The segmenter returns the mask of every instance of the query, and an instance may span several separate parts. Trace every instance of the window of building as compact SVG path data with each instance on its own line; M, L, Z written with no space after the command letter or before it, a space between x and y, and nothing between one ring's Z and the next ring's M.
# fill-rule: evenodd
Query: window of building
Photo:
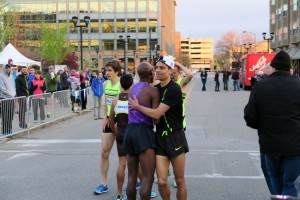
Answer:
M77 13L77 0L69 0L69 13Z
M58 13L64 14L62 13L67 13L67 5L66 0L61 0L63 1L59 1L58 4Z
M271 5L275 5L275 0L271 0Z
M296 22L292 22L292 27L291 25L292 28L291 33L292 31L292 35L298 35L299 31L299 25L298 24L300 23Z
M103 19L101 20L102 24L102 33L114 33L114 20L112 19Z
M92 40L90 41L91 51L97 52L96 51L96 47L99 46L100 48L99 43L99 40ZM100 49L98 50L102 51Z
M285 3L282 7L282 16L288 16L288 5L286 4Z
M299 0L294 0L290 3L292 3L292 11L297 11L298 10L298 6Z
M114 2L101 2L101 12L104 13L113 13L114 11Z
M120 13L124 13L125 11L125 4L124 0L117 0L116 3L116 12Z
M129 43L128 44L128 50L136 50L136 39L130 39Z
M102 40L102 49L103 51L114 50L114 40Z
M99 0L90 0L90 13L98 13L99 11Z
M146 1L142 0L139 0L138 3L138 12L141 13L146 12L147 8L146 5Z
M275 24L275 13L272 13L271 16L271 24Z
M124 47L125 43L124 45L124 40L121 40L117 39L117 50L122 51L124 51Z
M149 22L149 31L154 32L156 32L157 23L157 19L150 19Z
M130 32L136 32L136 19L128 19L127 21L128 27L127 31Z
M135 0L128 0L127 3L127 12L135 12L135 6L136 8L135 4Z
M149 12L158 12L158 4L157 0L149 0Z
M99 33L99 23L98 19L92 19L90 23L91 33Z
M155 50L155 45L159 43L158 42L157 39L151 39L151 44L150 42L151 48L151 50Z
M139 28L138 32L147 32L147 26L146 19L138 19L138 28Z
M88 4L87 0L83 1L79 1L79 13L88 13Z
M138 50L147 50L147 39L138 39Z
M116 28L118 33L124 33L125 31L125 19L117 19L116 22Z

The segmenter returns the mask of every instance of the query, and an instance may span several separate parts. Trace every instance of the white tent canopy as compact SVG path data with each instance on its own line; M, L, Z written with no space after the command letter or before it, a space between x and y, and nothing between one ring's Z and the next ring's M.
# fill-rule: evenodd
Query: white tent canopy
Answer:
M41 62L38 62L30 59L21 54L11 43L9 43L0 54L0 64L8 64L8 60L11 59L13 60L13 63L14 65L25 66L27 67L31 65L36 65L41 66Z

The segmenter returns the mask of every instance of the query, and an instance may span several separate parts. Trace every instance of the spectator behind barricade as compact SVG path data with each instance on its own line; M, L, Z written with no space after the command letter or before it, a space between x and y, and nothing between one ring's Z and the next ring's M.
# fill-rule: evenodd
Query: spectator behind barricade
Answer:
M102 72L98 72L98 77L93 79L91 87L94 94L93 96L94 98L94 118L95 120L100 119L102 115L101 114L101 101L104 90L103 92L103 83L105 82L105 78L104 80Z
M97 78L97 76L98 72L94 71L91 72L90 81L90 85L92 85L93 79L96 78Z
M81 106L82 110L85 110L86 109L87 99L87 92L86 88L89 87L89 77L87 76L88 72L88 68L86 68L81 72L80 77L80 87L82 91L81 94Z
M14 81L14 83L16 78L19 74L18 69L19 68L15 66L11 66L12 71L11 69L11 75Z
M86 72L86 76L87 80L89 80L90 82L91 77L91 73L89 68L87 66L84 71ZM91 85L91 82L90 83Z
M66 90L69 89L69 85L68 78L69 78L68 67L66 66L65 65L63 73L60 75L60 80L61 88L62 90Z
M31 81L35 79L35 69L32 67L31 66L28 70L29 72L27 78L28 76L28 87L30 90L31 86Z
M74 70L73 69L68 80L70 83L71 93L72 111L74 112L78 112L78 105L80 102L80 97L79 93L80 87L80 75Z
M38 106L40 109L40 118L42 123L44 122L45 118L45 106L44 108L45 103L45 99L43 95L43 94L46 89L46 84L43 78L42 79L42 74L40 70L37 70L35 73L35 79L32 80L30 91L31 94L35 96L32 97L32 104L34 116L34 123L37 123L38 117Z
M102 68L101 71L103 75L103 78L106 80L108 80L106 74L105 68Z
M61 86L60 77L63 72L64 71L60 70L57 72L58 79L57 86L57 91L63 90L61 88Z
M28 70L26 67L22 67L21 70L21 74L18 75L15 82L16 84L16 96L19 97L25 97L29 96L28 79L27 74L28 76ZM26 106L26 98L19 98L19 127L22 128L27 128L27 125L25 119L25 114L27 109Z
M2 72L0 75L0 100L3 99L8 99L10 100L5 100L0 103L0 110L2 117L1 116L2 120L1 132L3 135L7 135L12 134L12 122L14 114L14 99L10 99L10 98L14 98L16 94L16 91L14 81L11 75L11 66L8 64L2 66Z
M49 66L49 73L45 76L45 80L47 88L47 94L48 92L52 93L57 91L57 86L58 80L59 82L58 76L59 75L55 74L55 70L54 66Z

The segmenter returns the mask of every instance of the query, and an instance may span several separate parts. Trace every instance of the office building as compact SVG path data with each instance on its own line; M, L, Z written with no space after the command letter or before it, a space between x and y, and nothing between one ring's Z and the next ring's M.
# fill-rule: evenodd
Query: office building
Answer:
M270 3L270 33L274 33L274 38L270 42L270 47L276 52L281 51L279 50L284 50L289 53L292 59L294 71L298 77L300 74L300 49L299 45L300 41L300 32L299 28L300 24L300 13L299 0L270 0L269 5Z
M14 10L16 23L15 24L16 31L15 38L12 39L12 43L17 47L28 47L33 48L38 45L38 34L40 30L41 20L55 28L59 28L62 24L66 24L68 32L67 37L68 44L78 55L80 51L80 33L79 28L75 28L72 22L72 17L76 16L82 24L85 16L89 16L90 20L87 28L83 28L82 45L84 57L89 56L95 59L99 59L98 63L100 67L106 62L112 59L118 59L124 61L124 48L127 62L130 69L143 60L151 60L157 55L156 45L160 45L160 50L170 54L174 54L175 48L175 14L176 0L21 0L9 0L9 6ZM130 36L129 42L119 42L120 35L126 40ZM98 46L99 52L97 56L96 50Z

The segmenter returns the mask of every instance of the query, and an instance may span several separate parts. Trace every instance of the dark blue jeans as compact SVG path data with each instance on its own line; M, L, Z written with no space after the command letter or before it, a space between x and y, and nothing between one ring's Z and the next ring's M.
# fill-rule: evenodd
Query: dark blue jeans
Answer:
M202 85L203 83L202 91L206 91L206 83L207 79L206 78L202 78Z
M261 153L260 154L261 168L263 172L267 185L271 195L275 195L275 191L274 191L270 176L270 170L267 168L266 163L266 157L265 155L267 154Z
M274 191L277 195L289 195L295 197L297 197L298 193L294 185L294 182L300 174L300 156L288 156L280 154L265 154L266 167L268 169Z

